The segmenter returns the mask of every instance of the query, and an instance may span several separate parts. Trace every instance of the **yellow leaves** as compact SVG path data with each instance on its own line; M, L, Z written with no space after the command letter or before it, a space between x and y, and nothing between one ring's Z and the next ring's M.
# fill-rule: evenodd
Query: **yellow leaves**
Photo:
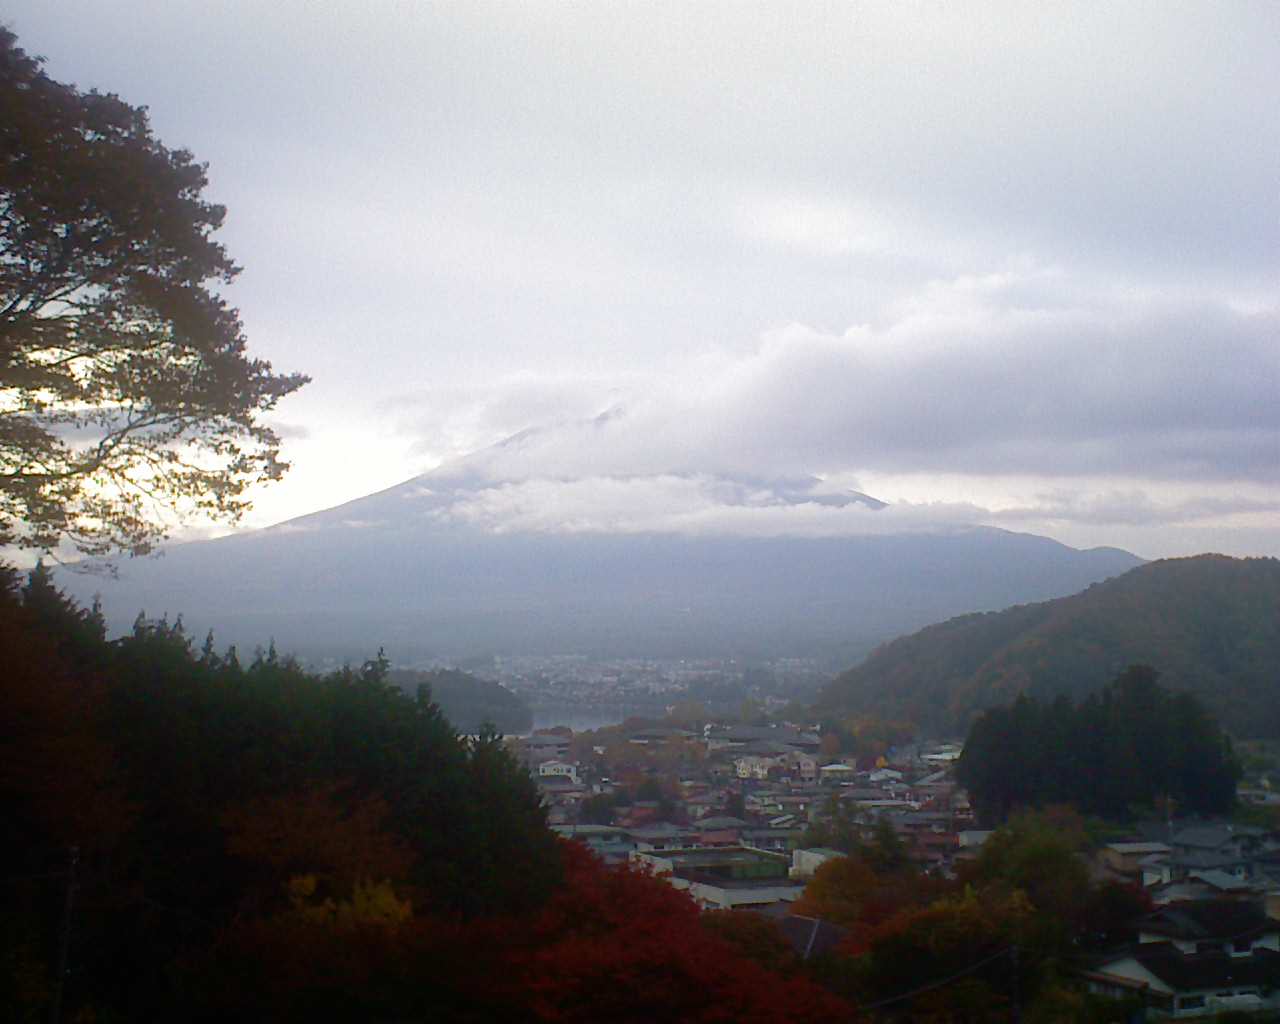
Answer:
M397 896L392 879L405 877L412 860L411 852L395 837L378 826L388 812L384 802L376 798L343 802L341 786L322 786L284 796L256 801L227 812L222 820L228 829L228 848L233 854L287 875L284 885L289 907L281 917L301 923L346 931L361 929L392 929L412 918L411 902Z
M413 916L410 901L398 899L389 881L385 880L379 883L365 882L357 883L347 913L352 924L379 924L390 928L406 922Z
M411 903L397 896L390 880L377 881L357 880L348 899L336 899L332 896L319 897L318 893L322 891L319 878L314 873L291 877L286 885L292 914L305 923L346 931L373 927L390 930L409 921L412 917Z
M314 896L317 888L317 877L313 874L292 877L287 884L287 888L291 904L296 908L303 906L307 900Z

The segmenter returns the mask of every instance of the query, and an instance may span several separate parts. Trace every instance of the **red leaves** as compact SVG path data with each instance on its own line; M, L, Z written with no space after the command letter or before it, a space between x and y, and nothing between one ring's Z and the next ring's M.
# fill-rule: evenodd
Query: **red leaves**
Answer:
M674 1020L704 1022L785 1022L848 1014L848 1006L805 980L769 973L725 940L700 927L698 910L691 900L663 880L632 868L608 868L577 844L565 844L566 881L543 918L537 935L542 945L521 958L532 1009L538 1020L562 1022Z
M773 973L700 924L699 911L689 898L660 879L630 867L608 868L579 844L561 844L566 878L547 907L535 915L469 919L421 916L390 929L337 930L296 914L283 914L256 924L233 926L220 943L212 974L205 973L199 995L217 1000L221 1011L234 1014L239 999L248 1007L270 1006L276 1019L302 1019L319 993L362 1010L466 1020L511 1019L577 1024L606 1020L624 1022L680 1021L701 1024L780 1024L821 1019L849 1019L849 1006L805 979ZM253 981L239 991L230 978L251 976ZM209 985L211 975L226 983Z

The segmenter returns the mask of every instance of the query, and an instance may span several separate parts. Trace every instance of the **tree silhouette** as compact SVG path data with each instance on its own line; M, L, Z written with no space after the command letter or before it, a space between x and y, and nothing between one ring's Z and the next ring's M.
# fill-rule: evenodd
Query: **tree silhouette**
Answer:
M304 376L274 374L269 363L247 357L240 320L212 288L231 281L238 269L211 235L222 223L225 209L204 200L205 170L186 150L170 150L152 136L145 111L110 95L83 92L50 79L5 28L0 30L0 541L49 552L65 541L83 553L144 552L165 534L171 516L197 514L233 521L246 509L245 489L284 474L277 437L258 417L307 381Z

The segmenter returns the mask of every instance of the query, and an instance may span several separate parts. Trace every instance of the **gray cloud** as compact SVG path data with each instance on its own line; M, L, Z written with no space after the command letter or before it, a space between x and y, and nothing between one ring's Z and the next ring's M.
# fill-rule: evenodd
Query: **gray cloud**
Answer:
M1155 480L1276 480L1280 470L1280 319L1273 313L1237 313L1225 306L1144 300L1074 308L1027 309L1004 305L1001 287L952 305L950 294L883 329L859 327L834 335L796 325L768 336L752 353L650 379L646 392L633 381L618 413L602 421L578 418L486 454L478 461L494 479L678 472L793 474L855 471L1081 476L1138 474ZM590 382L526 379L495 388L467 409L466 420L495 427L535 422L539 394L551 394L557 407L578 411L616 399L624 388L593 395Z
M844 536L952 530L974 525L985 518L985 511L961 504L899 505L878 510L856 502L840 506L824 503L819 495L782 497L765 482L746 489L719 478L658 475L632 478L594 477L574 480L534 479L463 491L457 499L432 513L440 520L484 527L499 532L593 532L626 533L657 532L749 536Z
M987 514L991 520L1014 523L1031 521L1041 523L1055 519L1090 525L1150 526L1160 524L1186 525L1233 516L1265 514L1270 517L1280 515L1280 499L1260 500L1246 496L1224 497L1207 496L1182 500L1158 501L1140 490L1085 493L1061 491L1040 495L1035 504L1001 510Z
M1170 538L1210 538L1217 549L1235 549L1231 536L1267 543L1278 535L1263 525L1280 511L1276 456L1280 449L1280 355L1274 314L1235 311L1223 304L1092 292L1059 274L938 283L905 304L897 322L831 334L796 325L772 334L746 355L691 360L677 371L602 388L602 381L528 375L502 382L463 401L466 422L496 431L518 422L535 422L539 407L562 413L432 473L435 516L496 530L643 531L823 536L965 528L983 523L1067 536L1088 546L1106 537L1165 530ZM859 478L940 474L990 483L1006 479L1025 494L1015 501L897 500L882 514L858 505L838 507L826 499L863 488ZM1058 482L1051 488L1016 486L1031 477ZM1169 553L1138 543L1145 554Z

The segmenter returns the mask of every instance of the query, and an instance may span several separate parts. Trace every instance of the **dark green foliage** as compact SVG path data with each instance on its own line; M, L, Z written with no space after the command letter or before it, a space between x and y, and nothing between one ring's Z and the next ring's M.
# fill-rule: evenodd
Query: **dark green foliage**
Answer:
M6 898L24 909L0 938L2 1015L22 1016L24 977L48 980L62 883L58 875L71 842L82 850L73 956L81 998L131 1019L151 1019L174 1009L173 972L183 957L210 946L225 929L278 908L289 876L309 873L329 879L326 856L369 865L375 882L390 874L398 892L439 914L521 913L539 907L558 882L559 856L533 783L491 732L470 741L460 738L426 693L410 697L388 682L385 658L319 677L267 649L244 668L232 654L218 656L210 641L195 653L179 621L139 619L132 636L106 643L98 619L63 598L38 569L23 590L7 569L0 593L0 638L6 665L0 684L8 716L0 734L3 816L13 838L0 855L5 877L37 879ZM266 811L301 806L321 807L320 816L275 822ZM277 836L300 852L294 861L276 863ZM353 849L332 850L334 828L351 837Z
M82 668L99 667L104 659L105 622L97 603L87 611L68 601L54 585L52 575L41 560L27 576L27 581L21 592L21 604L31 615L30 627L48 637L68 661Z
M638 786L635 791L635 799L639 801L649 801L654 802L662 800L664 795L661 784L655 778L645 778Z
M139 620L134 634L113 645L100 639L86 669L73 662L88 620L37 576L24 594L15 573L0 569L0 647L7 671L0 673L0 798L9 841L0 850L6 908L0 919L0 1020L49 1020L71 844L80 848L61 1020L254 1022L535 1020L588 1022L601 1019L806 1021L847 1018L849 1008L799 977L776 976L761 965L788 966L787 947L740 923L714 934L699 927L693 899L643 871L606 867L583 847L552 838L533 785L492 731L460 739L424 690L412 698L388 683L385 658L320 678L265 650L247 667L206 647L196 656L179 622Z
M853 809L850 801L842 801L833 795L828 802L823 813L818 815L805 830L802 840L802 846L834 849L865 862L875 873L889 875L907 870L911 865L908 849L887 816L882 814L871 821L868 814L859 817Z
M635 789L634 800L641 802L654 802L658 804L658 813L661 818L668 819L674 811L674 805L668 793L660 781L652 776L643 780Z
M1024 893L1035 913L1023 933L1024 941L1036 943L1047 953L1065 949L1071 935L1082 930L1092 891L1088 868L1080 855L1084 841L1084 830L1079 817L1065 808L1056 808L1051 812L1018 814L992 835L982 847L965 880L985 890Z
M612 793L601 793L583 800L579 806L579 824L613 825L615 816L615 809L618 805L616 795Z
M147 804L188 820L185 825L196 830L216 828L207 811L252 797L296 791L318 780L351 782L358 793L377 793L389 803L394 831L408 840L419 855L416 881L435 903L473 911L496 901L505 907L539 898L553 879L538 862L551 862L551 839L534 785L490 733L470 742L461 739L425 690L412 698L388 682L384 658L322 677L311 676L293 662L262 656L245 669L228 660L214 666L192 656L186 639L163 627L148 627L143 634L119 641L116 665L130 684L114 690L114 723L122 758L148 796ZM163 827L171 830L177 823L165 817Z
M978 711L1009 702L1021 692L1048 702L1061 693L1079 700L1101 679L1111 678L1125 664L1159 665L1166 686L1194 694L1237 736L1280 736L1280 561L1272 558L1234 559L1216 554L1152 562L1064 599L953 619L889 643L827 686L818 704L821 709L843 713L872 712L883 717L908 717L924 728L942 732L965 729Z
M833 794L822 811L807 827L802 839L802 846L833 849L862 860L878 873L891 873L909 866L909 857L905 846L887 817L882 815L872 819L869 812L859 812L852 801L843 801Z
M1173 694L1157 685L1157 673L1148 666L1131 666L1105 688L1077 705L1061 696L1048 705L1022 695L1011 706L989 710L973 722L956 775L968 789L980 817L987 823L1003 821L1015 808L1070 803L1083 812L1113 819L1125 817L1134 808L1171 799L1178 812L1209 815L1227 812L1233 804L1240 771L1229 740L1196 699L1186 694Z
M429 804L418 828L442 831L447 842L436 863L456 867L459 883L452 901L459 909L472 913L521 913L537 907L556 884L558 868L552 835L546 828L546 818L535 785L525 770L508 754L496 732L485 732L467 743L468 784L462 787L454 804L458 811L451 827L442 829L431 819ZM432 890L432 878L424 877L424 886Z
M884 874L906 869L910 863L908 850L887 816L881 815L873 828L870 841L863 850L863 855L873 869L879 873Z
M803 847L819 847L838 850L849 855L861 854L863 823L856 818L849 802L841 801L834 795L829 798L823 813L810 822L803 835L802 842Z

